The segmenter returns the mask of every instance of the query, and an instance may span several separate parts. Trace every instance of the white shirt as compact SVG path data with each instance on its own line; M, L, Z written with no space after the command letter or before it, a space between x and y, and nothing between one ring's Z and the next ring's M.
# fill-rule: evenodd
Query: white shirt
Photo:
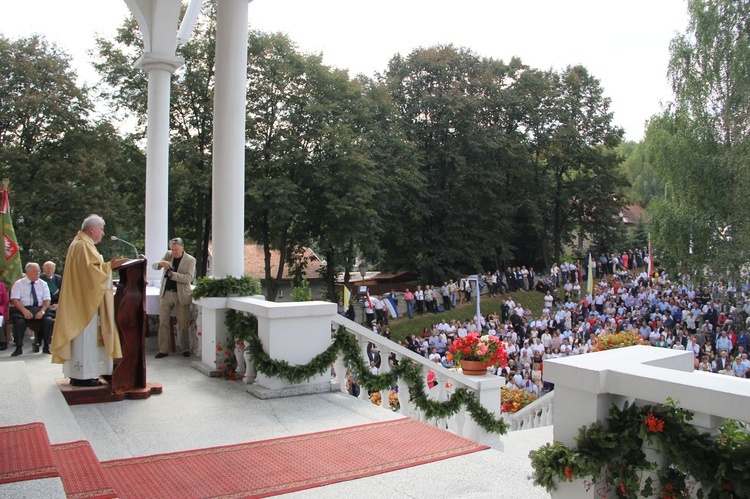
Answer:
M32 287L32 283L27 277L23 277L15 282L12 287L10 295L10 300L17 299L25 307L32 306L33 301L31 289ZM51 300L49 289L47 283L40 279L33 282L37 296L37 306L42 306L43 302Z

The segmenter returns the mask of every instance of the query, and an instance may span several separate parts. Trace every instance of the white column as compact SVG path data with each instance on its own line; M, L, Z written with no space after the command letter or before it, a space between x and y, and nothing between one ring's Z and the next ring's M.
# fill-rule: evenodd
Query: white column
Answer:
M144 52L134 65L148 73L147 157L145 212L145 255L150 263L158 261L167 249L168 231L167 223L168 205L170 80L173 73L184 64L183 58L175 56L177 30L181 9L181 0L124 0L138 24L142 35ZM152 270L149 264L147 272L147 279L152 286L160 286L161 272Z
M172 73L183 64L182 58L161 56L151 53L146 53L136 62L136 66L148 73L147 161L146 174L145 223L145 255L150 263L158 261L168 248L168 217L169 129L170 83ZM151 285L159 286L162 272L153 270L149 264L147 272L147 279Z
M244 272L244 217L246 93L248 21L248 0L220 0L217 4L216 60L215 67L212 193L212 276L219 278L229 276L241 276Z

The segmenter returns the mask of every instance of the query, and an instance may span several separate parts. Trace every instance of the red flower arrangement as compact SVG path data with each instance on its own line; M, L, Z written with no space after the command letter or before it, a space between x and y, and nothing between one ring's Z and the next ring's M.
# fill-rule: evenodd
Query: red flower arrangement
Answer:
M465 338L456 338L450 348L450 352L452 359L459 363L463 360L479 361L488 366L498 367L507 365L507 351L505 345L497 337L490 335L481 336L475 332L469 332Z
M572 470L569 466L565 466L564 468L564 472L566 477L569 481L572 481L574 477L574 474Z
M653 413L649 413L647 417L644 422L645 425L649 427L649 429L652 433L663 432L665 422L662 420L656 417Z

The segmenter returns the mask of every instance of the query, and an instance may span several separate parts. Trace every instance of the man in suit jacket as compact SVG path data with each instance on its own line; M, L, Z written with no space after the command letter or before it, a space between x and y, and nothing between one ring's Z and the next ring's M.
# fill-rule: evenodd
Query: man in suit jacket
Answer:
M48 261L43 264L41 279L46 282L50 291L51 303L48 312L51 312L53 317L59 301L60 290L62 286L62 276L55 273L56 265L53 261Z
M167 251L162 260L153 264L154 270L164 269L164 276L162 280L160 291L160 308L158 342L159 351L155 358L162 358L168 355L170 343L170 318L174 308L180 333L180 344L185 357L190 357L190 349L188 335L188 322L190 314L191 294L191 284L194 278L196 265L195 258L184 252L184 244L181 238L177 237L170 240L170 251Z

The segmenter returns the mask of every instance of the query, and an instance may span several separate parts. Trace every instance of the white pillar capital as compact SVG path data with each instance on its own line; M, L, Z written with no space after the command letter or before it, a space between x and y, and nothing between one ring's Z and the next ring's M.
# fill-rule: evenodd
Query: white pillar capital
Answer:
M177 56L171 56L152 52L148 52L141 55L136 61L134 66L147 72L156 69L167 71L172 74L184 64L184 58Z

